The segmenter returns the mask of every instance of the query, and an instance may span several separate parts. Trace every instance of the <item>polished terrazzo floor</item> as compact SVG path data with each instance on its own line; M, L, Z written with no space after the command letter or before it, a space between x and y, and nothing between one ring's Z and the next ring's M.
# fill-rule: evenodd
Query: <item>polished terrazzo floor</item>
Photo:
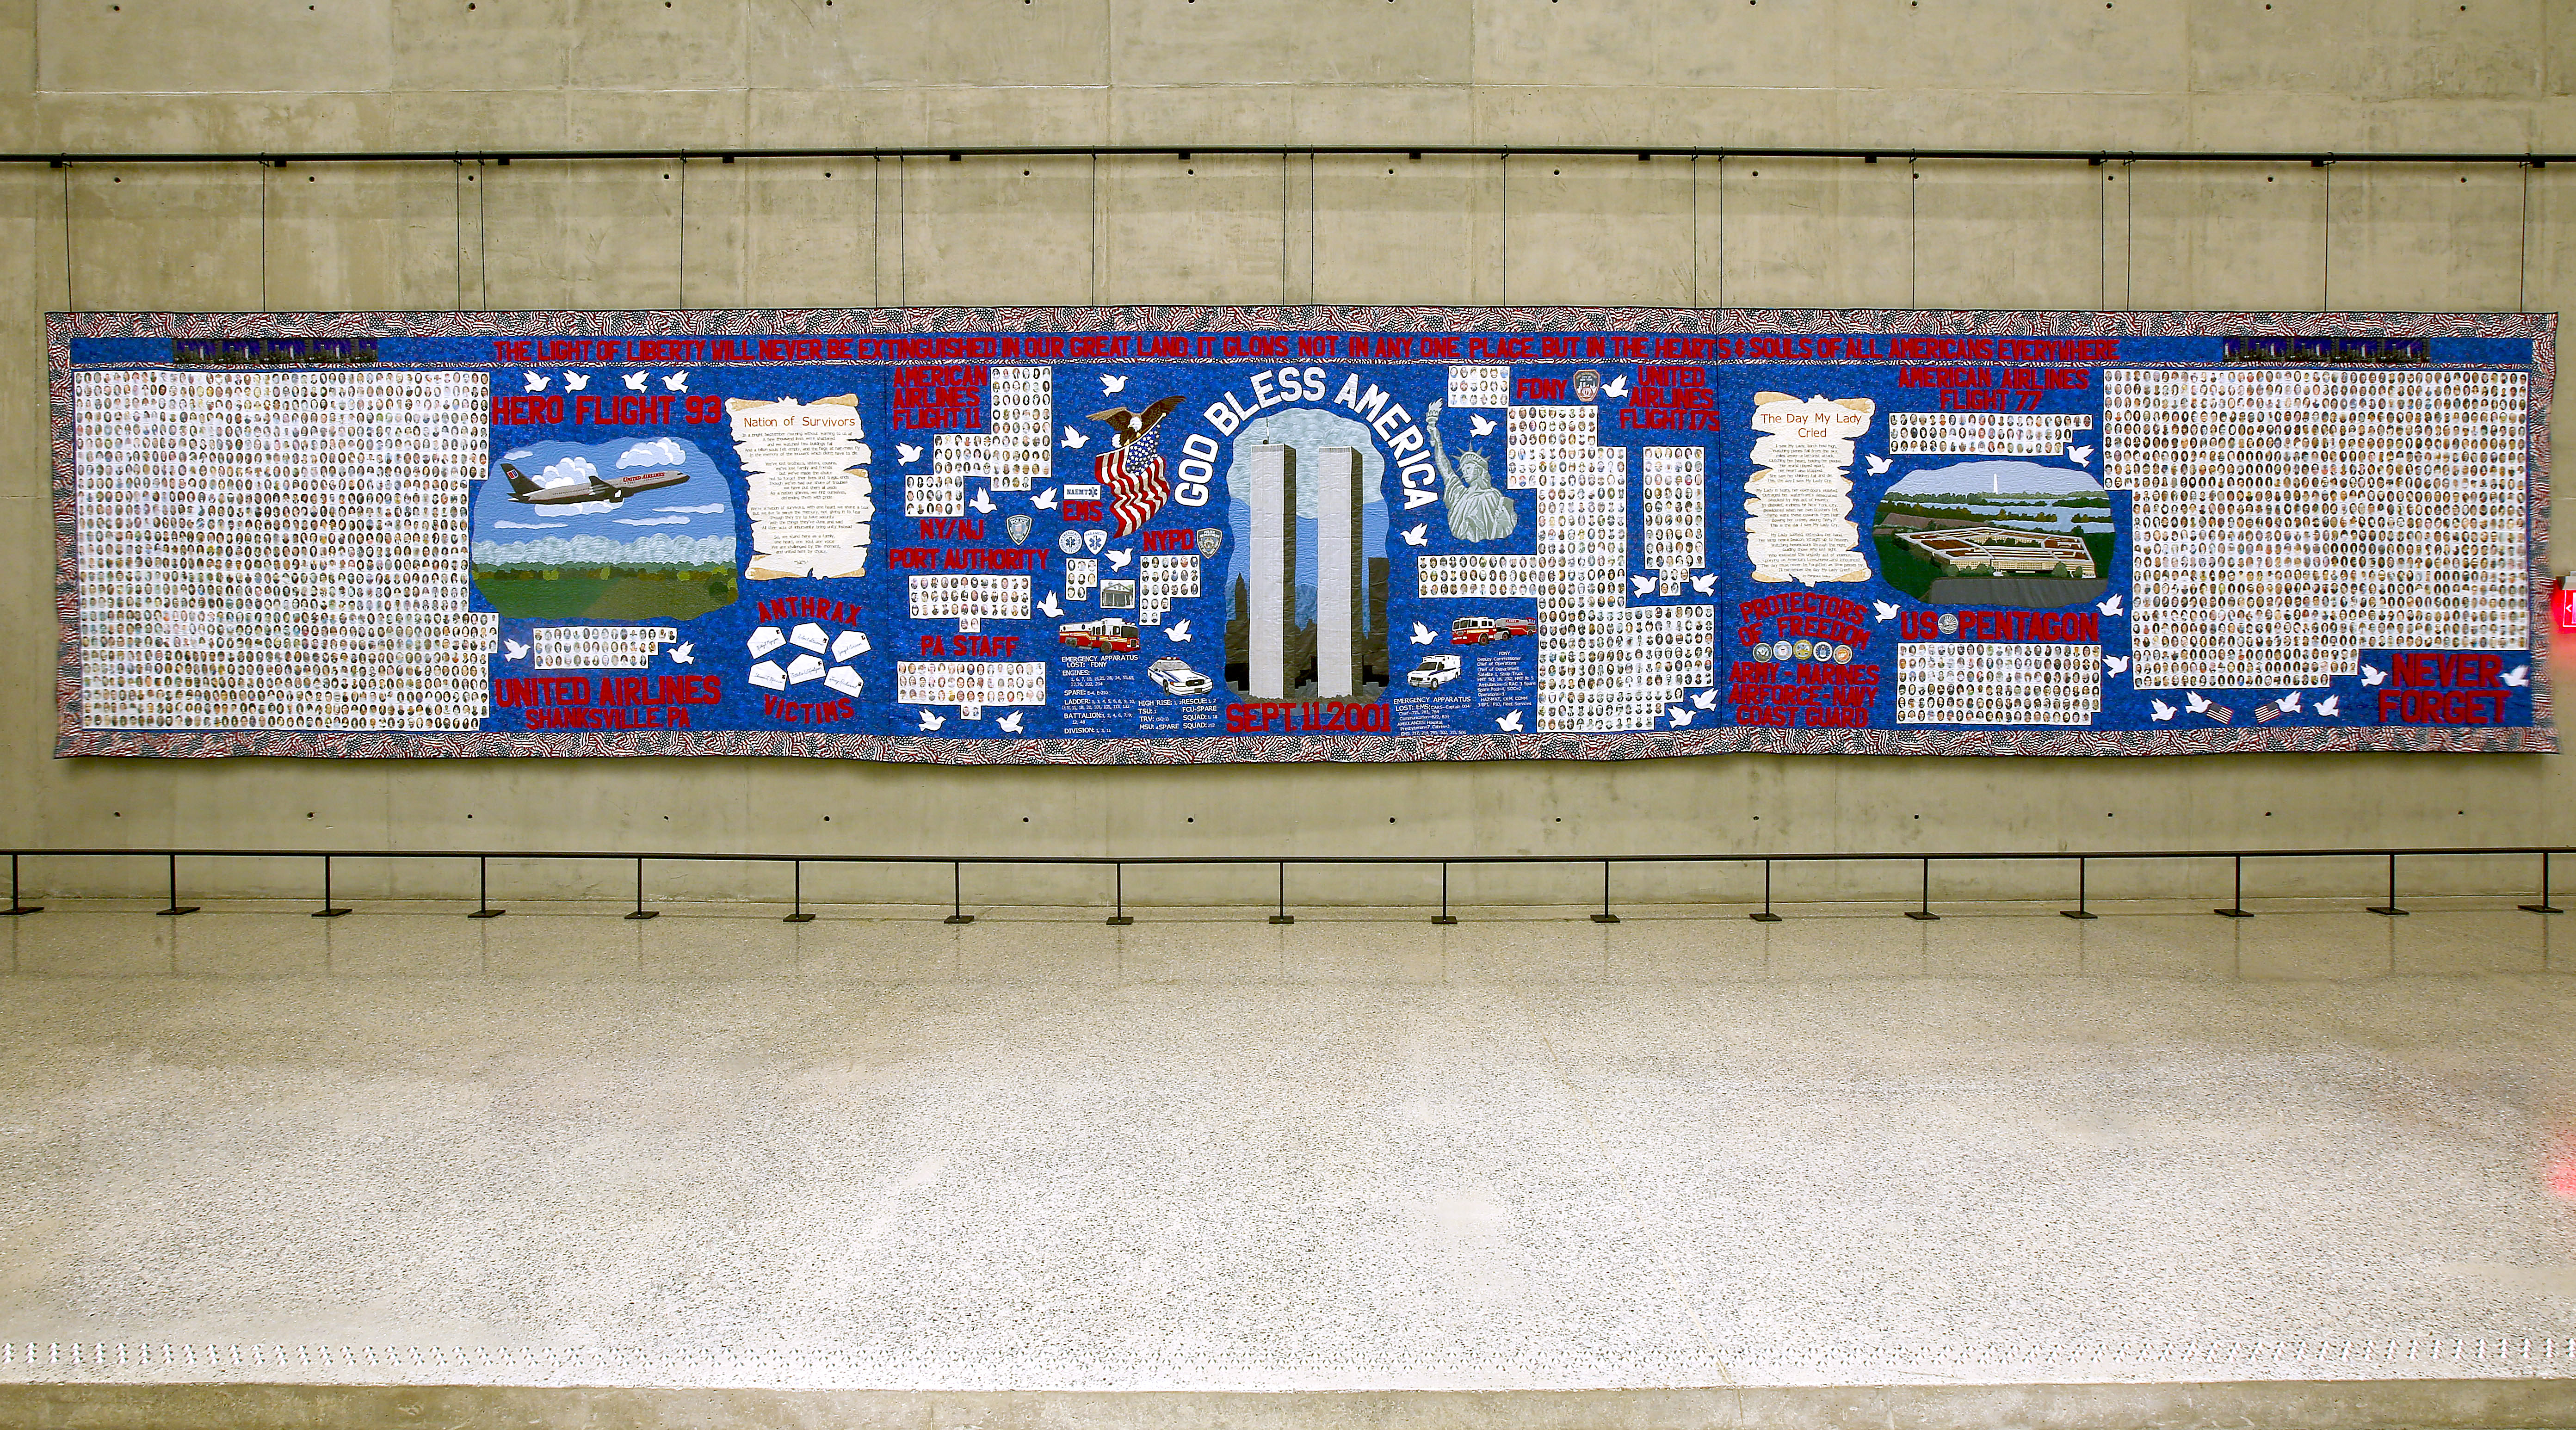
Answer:
M1442 929L1413 912L1149 910L1119 929L1089 911L993 910L958 928L923 910L836 909L801 927L743 908L676 908L647 923L561 906L470 922L455 909L370 906L337 921L245 906L170 920L136 907L60 907L0 929L0 1379L279 1380L1013 1388L1481 1388L2576 1374L2576 918L2423 903L2411 918L2284 908L2247 921L2134 905L2080 923L2037 908L1961 908L1922 924L1883 908L1802 909L1769 926L1727 909L1473 911Z

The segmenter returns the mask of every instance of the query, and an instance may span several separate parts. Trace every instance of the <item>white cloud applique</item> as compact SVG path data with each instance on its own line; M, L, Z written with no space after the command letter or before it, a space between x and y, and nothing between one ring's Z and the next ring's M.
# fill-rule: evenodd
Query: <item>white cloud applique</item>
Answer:
M621 470L630 467L677 467L686 463L690 451L668 436L649 441L639 442L627 449L618 459L616 465Z

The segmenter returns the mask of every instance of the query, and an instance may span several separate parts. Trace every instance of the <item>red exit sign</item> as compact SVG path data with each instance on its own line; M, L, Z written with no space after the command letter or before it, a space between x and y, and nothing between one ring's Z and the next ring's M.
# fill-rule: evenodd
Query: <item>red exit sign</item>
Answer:
M2576 633L2576 589L2566 585L2566 578L2562 577L2553 590L2551 603L2554 627L2559 633Z

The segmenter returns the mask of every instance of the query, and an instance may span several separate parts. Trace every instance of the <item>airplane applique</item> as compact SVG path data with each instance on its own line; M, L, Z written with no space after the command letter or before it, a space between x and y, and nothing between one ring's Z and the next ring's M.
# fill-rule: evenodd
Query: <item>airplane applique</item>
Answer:
M511 484L513 501L537 506L605 501L616 504L637 493L678 485L688 480L688 474L680 471L647 472L604 479L594 476L585 483L571 483L551 487L541 485L510 464L504 463L501 469Z

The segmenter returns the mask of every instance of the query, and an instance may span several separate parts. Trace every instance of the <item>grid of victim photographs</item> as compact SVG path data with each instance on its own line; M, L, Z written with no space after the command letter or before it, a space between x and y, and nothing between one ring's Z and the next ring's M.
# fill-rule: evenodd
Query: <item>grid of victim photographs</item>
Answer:
M1046 702L1046 665L1042 662L973 661L897 661L897 701L908 704L977 707L986 705L1009 706L1043 706Z
M1893 413L1889 420L1890 454L2026 456L2057 457L2077 434L2093 428L2090 414L2022 414L1987 412Z
M75 532L80 624L80 722L89 729L470 731L487 714L486 662L497 635L495 617L468 610L468 502L487 455L488 377L458 372L210 372L150 369L84 371L74 375Z
M2524 650L2529 645L2526 378L2521 372L2289 370L2248 371L2112 370L2105 380L2105 485L2133 491L2133 681L2142 688L2318 686L2355 673L2363 650Z
M2090 726L2101 707L2101 646L2095 644L1951 642L1908 642L1898 645L1897 722L1903 724L2033 725Z

